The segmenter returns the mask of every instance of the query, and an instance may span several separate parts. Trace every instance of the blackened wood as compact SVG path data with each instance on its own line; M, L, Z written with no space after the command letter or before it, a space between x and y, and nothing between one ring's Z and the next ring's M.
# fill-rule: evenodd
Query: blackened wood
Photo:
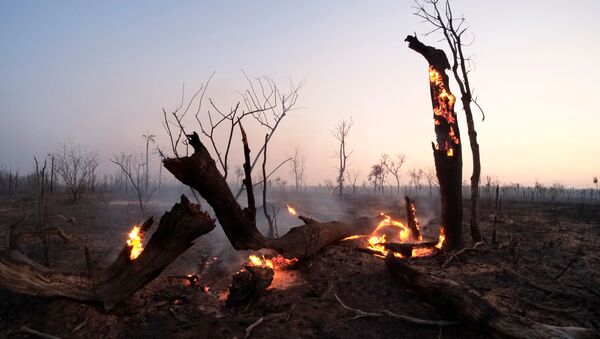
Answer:
M459 130L454 109L455 98L452 94L449 87L449 79L445 71L450 66L444 51L425 45L418 40L416 36L407 36L405 40L409 43L408 47L421 54L429 64L430 93L434 114L434 128L436 135L436 143L432 143L435 166L440 188L441 206L441 220L446 236L443 248L456 250L463 247L462 221L463 217L462 202L462 155Z
M407 217L407 224L411 232L413 240L418 241L421 239L420 225L419 225L416 214L416 206L414 201L407 196L405 196L406 211Z

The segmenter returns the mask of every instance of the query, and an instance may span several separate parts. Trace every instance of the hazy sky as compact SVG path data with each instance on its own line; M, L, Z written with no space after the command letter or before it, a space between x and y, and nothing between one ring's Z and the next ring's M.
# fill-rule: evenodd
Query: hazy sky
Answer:
M382 153L407 154L406 168L434 166L430 143L434 138L426 61L403 42L407 34L427 32L431 28L412 15L412 1L127 1L0 1L0 165L14 169L29 169L34 155L41 156L53 150L59 142L72 139L99 151L106 168L112 169L107 160L112 154L140 149L145 131L157 134L159 145L168 145L161 124L161 108L171 109L178 104L183 82L190 92L216 71L207 95L229 108L240 98L236 91L246 88L241 69L254 76L268 75L284 85L290 76L294 81L306 81L297 104L305 109L295 111L286 118L271 147L270 164L278 163L297 146L307 157L306 179L313 184L335 177L337 145L330 132L341 118L351 117L356 121L350 135L351 167L362 172L361 182ZM487 117L484 123L476 113L484 175L498 176L502 182L532 183L537 179L547 184L557 182L577 186L591 186L592 177L600 174L600 122L599 87L600 71L600 1L463 1L452 1L455 14L464 13L476 38L467 50L477 65L470 78ZM469 178L471 168L468 148L464 147L464 177ZM251 141L260 142L265 132L249 127ZM437 36L422 37L423 42L446 48ZM459 120L466 147L467 139L464 116L459 109ZM242 158L237 148L233 162ZM287 167L280 175L289 176ZM457 93L454 81L450 88Z

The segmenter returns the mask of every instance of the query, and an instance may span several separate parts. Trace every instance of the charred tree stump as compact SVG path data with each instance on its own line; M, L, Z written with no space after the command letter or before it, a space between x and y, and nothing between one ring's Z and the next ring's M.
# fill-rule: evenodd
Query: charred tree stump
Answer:
M10 249L6 252L0 253L0 286L13 292L44 297L63 297L85 302L100 303L107 310L129 297L155 278L170 264L192 245L196 238L213 230L215 226L214 220L197 205L191 204L186 197L182 195L180 203L175 204L171 210L163 215L158 227L139 256L135 260L131 258L132 247L125 245L114 262L104 269L95 269L90 265L89 253L86 253L88 264L88 271L70 273L47 268L34 261L20 251ZM152 224L152 217L140 228L140 233L145 233Z
M247 177L244 181L249 197L249 207L244 209L238 203L223 176L217 168L214 160L199 138L198 133L187 135L190 144L195 151L191 156L172 158L163 160L164 167L173 174L180 182L193 188L205 199L215 212L216 216L226 235L234 248L240 250L258 250L264 248L274 249L287 258L294 258L309 257L324 247L330 245L350 236L360 234L370 234L379 222L378 218L361 218L352 223L344 223L335 221L320 223L312 221L305 225L292 228L289 232L277 239L269 239L263 236L256 227L254 201L251 192L252 183L250 178L249 167L245 166ZM248 142L244 133L242 133L246 163L249 159L249 153Z
M574 338L597 338L600 334L596 330L576 327L561 327L537 323L523 319L515 315L504 314L474 291L468 287L451 280L438 278L428 275L408 266L405 262L388 255L386 259L386 265L391 275L403 284L414 290L418 294L428 303L437 308L439 312L447 316L457 318L497 338Z
M234 307L238 307L246 305L250 303L261 295L271 284L274 277L274 271L272 268L265 266L257 266L245 265L243 270L236 273L233 277L232 284L229 288L229 294L226 302L227 306Z
M432 143L436 172L440 187L441 205L441 220L446 236L443 248L455 250L463 247L462 222L463 215L462 204L462 154L459 129L454 109L455 97L450 91L449 84L449 79L445 71L450 65L444 51L425 45L418 40L416 36L407 36L405 40L409 43L408 47L422 55L429 64L429 81L436 137L436 143Z
M416 206L414 201L407 196L405 196L405 200L407 217L407 224L411 232L413 240L418 241L422 240L422 236L420 230L420 225L417 218L416 213Z

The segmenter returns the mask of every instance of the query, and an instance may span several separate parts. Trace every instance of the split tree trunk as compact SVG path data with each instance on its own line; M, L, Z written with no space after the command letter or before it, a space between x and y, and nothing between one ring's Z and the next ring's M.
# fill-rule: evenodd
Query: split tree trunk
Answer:
M131 247L125 245L114 262L106 268L98 269L93 268L87 252L88 271L68 273L47 268L34 261L23 253L13 248L0 254L0 286L13 292L46 297L63 297L85 302L100 303L108 310L118 303L126 299L154 279L170 264L192 245L196 238L213 230L215 226L214 220L197 205L191 204L186 197L182 195L180 203L175 204L171 210L163 215L156 230L140 255L134 260L130 259ZM152 224L152 217L141 227L144 233Z
M471 289L452 280L438 278L428 275L408 266L403 260L388 256L386 260L386 266L393 277L416 292L428 303L437 308L439 312L447 316L457 318L480 330L484 331L497 338L572 338L597 338L600 334L596 330L576 327L561 327L531 322L514 315L505 314L501 312Z
M360 234L370 234L379 222L376 218L364 218L351 223L332 222L320 223L315 222L292 228L288 233L277 239L268 239L259 232L256 226L254 201L251 189L251 175L247 169L244 181L249 197L249 207L242 209L235 198L226 181L217 168L214 160L204 145L200 142L199 135L195 132L187 137L195 152L190 156L167 159L163 161L164 166L180 181L198 191L213 209L220 224L233 247L239 250L256 250L264 248L273 249L287 258L298 258L310 256L324 247L337 242L349 236ZM249 151L244 132L243 134L246 162L249 158Z
M440 185L441 209L441 221L446 237L443 248L455 250L463 247L462 221L463 217L462 200L462 154L459 129L454 110L455 96L450 92L449 79L445 70L451 68L444 51L425 45L414 36L407 36L405 40L409 43L409 47L425 57L429 64L429 72L430 92L434 115L436 143L432 145L437 177Z

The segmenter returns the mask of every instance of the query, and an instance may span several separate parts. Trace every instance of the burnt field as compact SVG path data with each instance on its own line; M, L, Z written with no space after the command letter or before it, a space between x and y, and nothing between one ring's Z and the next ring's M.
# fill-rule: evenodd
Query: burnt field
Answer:
M242 307L227 306L226 302L233 275L242 269L250 254L269 256L269 252L233 250L218 224L216 229L196 240L193 246L169 266L154 280L125 301L107 312L99 305L60 298L32 297L0 290L0 337L26 338L30 329L61 338L80 337L209 337L213 338L278 337L373 338L397 337L488 338L483 329L460 319L450 308L444 313L425 302L421 295L391 276L382 256L360 250L365 246L352 240L339 242L284 268L275 267L273 283L261 295ZM424 257L401 259L417 270L433 277L449 279L469 288L504 314L518 317L526 322L597 329L600 325L600 257L600 209L597 205L519 202L505 202L496 218L496 242L491 242L494 208L484 200L481 207L481 229L486 241L474 249L469 241L463 251L439 251ZM43 242L36 238L23 237L21 247L29 256L53 269L80 271L86 268L84 245L96 266L113 261L125 243L132 226L151 216L157 219L171 206L171 202L149 204L143 216L135 205L98 194L86 197L76 205L68 203L66 197L56 194L47 201L48 226L59 226L71 239L67 241L51 235L46 252ZM278 192L270 195L271 204L283 209L279 217L280 233L303 223L284 211L286 203L292 205L300 214L320 221L347 220L387 213L403 220L406 216L403 199L363 195L348 195L342 204L326 194L296 194ZM25 214L27 218L17 229L23 233L37 228L37 201L24 195L0 200L0 236L5 240L7 229ZM416 202L425 240L437 237L436 217L437 211L425 200ZM457 325L416 324L397 315L433 321L459 321ZM193 273L199 279L192 281L184 277ZM259 216L256 224L265 225ZM467 240L468 225L464 229Z

